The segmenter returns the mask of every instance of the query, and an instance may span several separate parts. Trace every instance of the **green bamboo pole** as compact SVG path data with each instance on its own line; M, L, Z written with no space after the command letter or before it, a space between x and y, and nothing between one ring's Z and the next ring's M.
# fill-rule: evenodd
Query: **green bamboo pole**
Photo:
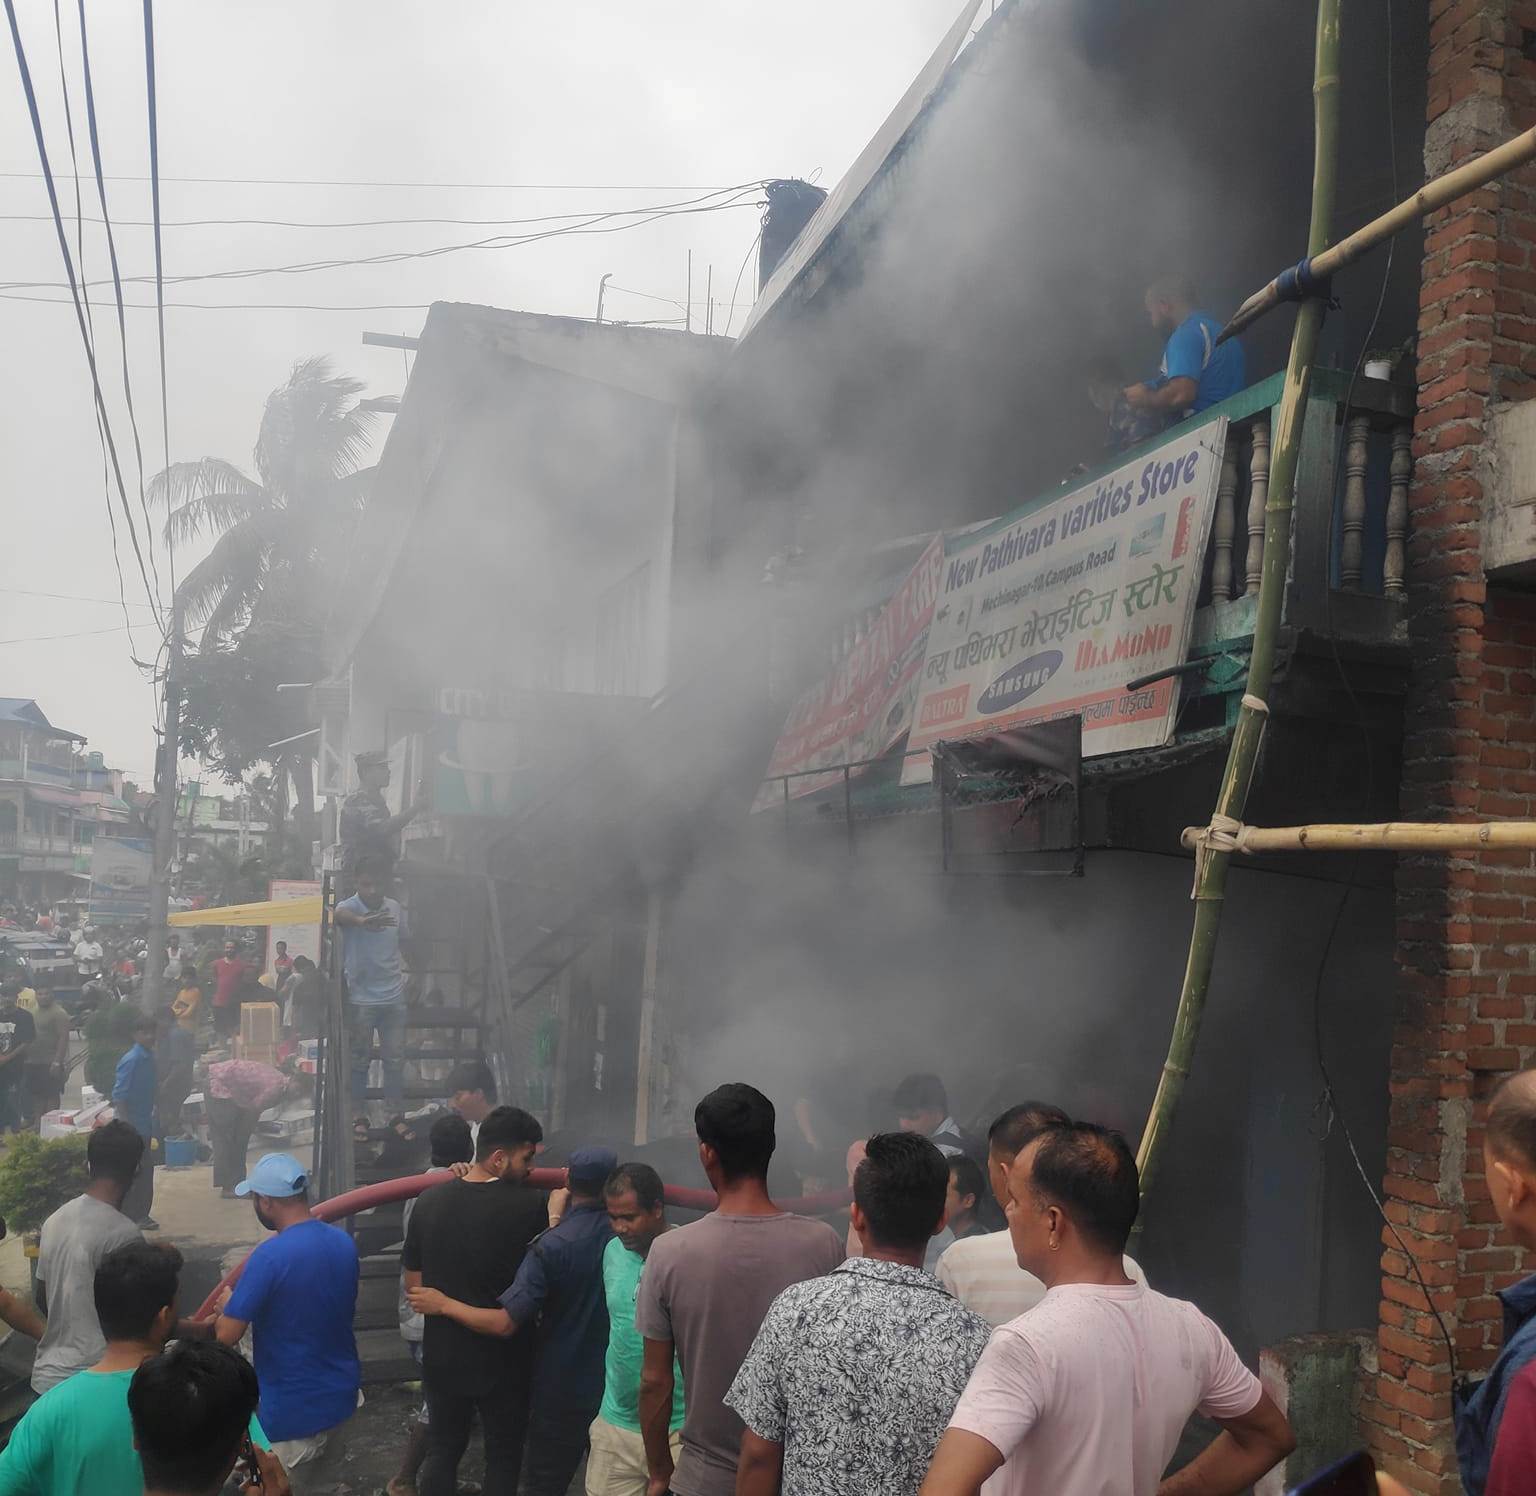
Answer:
M1290 554L1295 475L1323 304L1314 297L1303 302L1298 311L1278 414L1265 516L1264 551L1247 688L1232 740L1214 818L1242 819L1264 729ZM1229 851L1214 846L1197 862L1194 923L1183 984L1166 1061L1137 1156L1144 1198L1150 1191L1166 1146L1196 1045L1208 991L1223 907ZM1314 86L1314 170L1308 253L1315 256L1328 246L1335 200L1339 102L1340 0L1318 0Z

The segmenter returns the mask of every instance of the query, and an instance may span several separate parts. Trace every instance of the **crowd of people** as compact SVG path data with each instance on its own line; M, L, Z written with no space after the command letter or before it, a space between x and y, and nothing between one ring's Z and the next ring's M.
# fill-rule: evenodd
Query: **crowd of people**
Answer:
M420 1370L424 1397L387 1496L453 1496L476 1427L484 1446L484 1496L565 1496L584 1463L587 1496L833 1496L837 1493L1036 1496L1237 1496L1287 1457L1296 1441L1286 1418L1219 1328L1194 1305L1158 1292L1126 1250L1140 1205L1136 1159L1119 1133L1040 1101L1019 1101L974 1139L955 1123L936 1077L910 1076L889 1099L897 1124L852 1146L848 1234L777 1204L767 1182L778 1141L774 1104L751 1084L719 1085L694 1108L697 1156L715 1207L685 1224L671 1225L657 1170L595 1145L569 1152L563 1188L547 1192L528 1183L545 1134L533 1114L499 1102L490 1068L472 1061L448 1078L453 1108L430 1125L432 1183L406 1211L401 1262L400 1327ZM269 1153L245 1172L243 1142L221 1156L268 1234L211 1314L190 1320L179 1309L180 1253L144 1239L131 1214L146 1147L130 1115L90 1134L87 1189L43 1225L36 1305L0 1294L0 1318L38 1339L33 1404L0 1457L0 1496L74 1496L123 1490L194 1496L234 1483L267 1496L329 1488L362 1395L354 1332L360 1265L352 1238L313 1216L306 1168L289 1154ZM1508 1291L1510 1339L1491 1377L1457 1407L1466 1488L1483 1496L1531 1491L1536 1470L1536 1277ZM1490 1105L1484 1149L1493 1206L1518 1243L1536 1248L1536 1071L1507 1080ZM1171 1475L1166 1472L1195 1413L1220 1433ZM266 1098L230 1073L221 1100L249 1114Z

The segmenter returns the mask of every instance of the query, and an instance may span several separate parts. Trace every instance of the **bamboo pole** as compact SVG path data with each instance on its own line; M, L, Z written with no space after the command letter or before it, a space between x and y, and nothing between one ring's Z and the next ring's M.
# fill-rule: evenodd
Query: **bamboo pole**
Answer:
M1265 541L1248 680L1212 822L1240 825L1256 763L1266 717L1291 548L1291 524L1297 462L1323 303L1314 297L1303 302L1297 315L1275 430L1269 489L1265 507ZM1137 1156L1143 1197L1149 1193L1167 1143L1197 1041L1209 985L1221 917L1229 852L1214 848L1199 860L1194 896L1195 916L1185 974L1168 1053ZM1318 0L1314 78L1314 169L1308 253L1315 257L1327 246L1334 209L1339 105L1340 0Z
M1271 828L1244 826L1229 835L1235 850L1250 855L1266 852L1323 851L1447 852L1492 849L1536 849L1536 821L1508 821L1504 822L1443 824L1413 823L1321 824ZM1184 848L1195 851L1210 841L1209 827L1190 827L1181 834Z
M1330 248L1309 255L1299 266L1290 268L1246 300L1217 337L1218 344L1238 334L1284 300L1295 299L1286 289L1298 276L1320 284L1411 223L1486 184L1536 157L1536 127L1431 181L1403 201Z

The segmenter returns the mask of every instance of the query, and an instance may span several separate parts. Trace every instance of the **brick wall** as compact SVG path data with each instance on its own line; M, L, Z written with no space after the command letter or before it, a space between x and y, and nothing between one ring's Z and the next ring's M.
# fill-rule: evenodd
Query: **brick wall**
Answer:
M1427 223L1419 331L1419 392L1407 581L1415 669L1406 710L1402 814L1409 819L1536 818L1536 599L1484 582L1480 550L1484 419L1490 403L1536 395L1536 176L1526 172L1457 202ZM1413 1253L1456 1343L1459 1369L1478 1373L1490 1364L1502 1332L1495 1292L1523 1270L1497 1228L1481 1177L1481 1103L1503 1073L1536 1062L1536 885L1530 854L1500 852L1462 858L1402 858L1397 872L1397 924L1400 1006L1393 1047L1385 1207ZM1526 0L1431 0L1426 173L1435 175L1536 121L1536 4ZM1376 1374L1364 1386L1361 1416L1378 1459L1414 1491L1458 1492L1449 1418L1450 1364L1443 1339L1398 1243L1385 1230Z

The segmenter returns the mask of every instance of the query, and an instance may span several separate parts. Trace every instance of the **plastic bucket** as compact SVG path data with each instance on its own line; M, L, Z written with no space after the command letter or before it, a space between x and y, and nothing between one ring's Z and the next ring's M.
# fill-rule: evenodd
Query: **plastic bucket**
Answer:
M196 1163L198 1146L194 1138L174 1138L163 1140L163 1158L166 1167L187 1167Z

